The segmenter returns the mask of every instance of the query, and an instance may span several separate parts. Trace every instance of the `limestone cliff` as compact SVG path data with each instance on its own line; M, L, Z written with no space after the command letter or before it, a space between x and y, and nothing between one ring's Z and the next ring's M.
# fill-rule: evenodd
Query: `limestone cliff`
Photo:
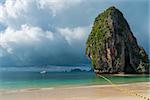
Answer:
M92 30L88 38L86 45L86 55L92 60L92 64L94 68L94 70L97 74L104 73L121 73L119 72L128 73L149 73L149 61L148 56L144 49L142 47L138 46L137 41L132 32L126 20L123 15L119 10L114 7L110 7L105 11L97 16L94 22L94 24L92 28Z

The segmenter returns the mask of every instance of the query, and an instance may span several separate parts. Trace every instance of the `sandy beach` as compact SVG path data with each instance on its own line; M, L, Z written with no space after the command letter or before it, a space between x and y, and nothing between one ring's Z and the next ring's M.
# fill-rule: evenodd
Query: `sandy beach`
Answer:
M51 88L33 89L29 89L13 90L1 91L0 100L147 100L143 98L146 97L150 97L150 82L141 82L143 83L138 83L124 84L118 85L114 87L115 86L109 85L100 85L82 86L71 86L61 87ZM124 90L128 90L126 91L122 91ZM130 93L135 92L132 94ZM119 90L122 89L124 89L123 90ZM136 94L138 95L135 95ZM144 97L141 97L142 96Z

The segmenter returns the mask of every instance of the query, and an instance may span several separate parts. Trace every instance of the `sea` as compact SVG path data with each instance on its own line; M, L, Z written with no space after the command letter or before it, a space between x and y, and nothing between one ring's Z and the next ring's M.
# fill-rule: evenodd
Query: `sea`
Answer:
M5 68L0 68L0 90L7 90L12 89L10 90L16 89L20 89L47 88L57 87L70 86L92 85L104 85L109 84L107 81L100 77L96 76L94 72L90 71L89 72L89 68L85 67L81 67L82 70L82 68L85 70L83 71L66 71L67 68L73 68L75 67L62 66L64 67L58 67L58 70L52 70L50 69L54 69L50 67L41 68L29 67L17 68L19 67ZM149 82L150 80L149 75L143 74L125 75L107 75L105 74L104 76L111 80L113 83L118 84L124 84L140 82ZM63 68L64 69L60 71L61 68ZM80 67L76 67L76 68L80 68ZM55 66L54 68L55 69ZM57 66L56 68L57 69Z

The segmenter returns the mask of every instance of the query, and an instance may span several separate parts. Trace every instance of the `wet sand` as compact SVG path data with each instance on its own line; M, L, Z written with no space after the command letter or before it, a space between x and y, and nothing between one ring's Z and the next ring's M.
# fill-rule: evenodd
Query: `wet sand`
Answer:
M115 86L109 85L100 85L82 86L71 86L61 87L51 88L33 89L28 89L14 90L0 91L0 100L145 100L144 97L149 97L150 97L150 82L141 82L143 83L138 83L124 84L118 85L114 87ZM125 92L119 89L128 90ZM131 94L132 91L136 93ZM134 94L137 93L137 95ZM140 97L139 95L140 93ZM141 97L142 95L143 97Z

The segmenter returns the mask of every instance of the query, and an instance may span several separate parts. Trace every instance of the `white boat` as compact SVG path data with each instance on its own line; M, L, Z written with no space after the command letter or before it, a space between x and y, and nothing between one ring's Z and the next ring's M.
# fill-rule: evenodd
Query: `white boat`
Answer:
M41 74L45 74L47 72L45 70L40 72Z

